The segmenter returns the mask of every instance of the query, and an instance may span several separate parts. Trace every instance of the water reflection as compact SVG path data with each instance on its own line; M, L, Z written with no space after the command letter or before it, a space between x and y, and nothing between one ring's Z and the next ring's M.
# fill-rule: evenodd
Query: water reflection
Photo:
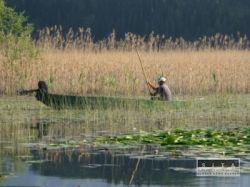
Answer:
M37 122L36 125L35 129L36 128L38 132L37 138L39 139L42 139L43 137L48 135L49 131L49 129L50 123L41 122Z
M89 147L48 150L31 149L32 160L26 161L25 163L26 169L23 170L21 174L14 179L10 178L3 184L13 185L20 184L33 185L38 184L44 186L98 186L127 186L131 183L132 186L203 186L238 186L240 183L242 186L246 186L250 180L249 175L241 175L241 177L197 177L195 168L196 166L196 160L182 157L173 157L163 150L159 150L159 154L155 154L154 150L155 148L149 146L145 148L144 146L139 149L134 147L127 148L126 150L122 149L115 149L111 147L97 147L89 146ZM29 181L27 181L27 177L29 177Z
M66 178L71 178L104 179L111 183L117 183L122 182L128 185L133 173L135 174L134 181L137 184L163 184L178 173L178 171L169 169L172 168L183 168L190 169L183 175L183 179L187 179L194 175L195 164L195 160L181 160L172 159L170 160L166 157L154 155L149 155L148 157L144 157L140 154L131 152L125 154L119 151L113 152L107 149L101 150L65 150L44 152L42 156L36 152L35 154L37 159L46 160L44 163L34 163L31 167L33 171L45 176L56 176ZM136 171L135 171L138 160L141 160Z
M182 147L178 147L172 152L173 147L161 147L158 145L123 146L123 147L107 145L90 145L82 146L77 148L73 147L63 148L52 147L48 148L41 147L40 144L32 144L27 151L11 153L4 152L0 160L0 174L11 175L3 181L1 185L27 185L50 186L131 186L147 186L208 186L237 186L241 183L241 186L247 186L250 181L250 175L242 173L240 177L196 177L196 156L202 156L202 152L198 148ZM242 161L249 166L249 156L246 155ZM203 156L208 156L208 152L205 152ZM215 155L215 153L210 152L210 156ZM20 146L17 150L21 150ZM20 156L13 156L19 154Z

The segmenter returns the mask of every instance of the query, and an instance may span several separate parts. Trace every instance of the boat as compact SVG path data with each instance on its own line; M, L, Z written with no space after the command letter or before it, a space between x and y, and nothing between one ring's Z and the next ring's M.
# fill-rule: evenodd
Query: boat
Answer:
M20 96L32 92L36 92L36 99L46 105L55 109L111 109L140 110L144 109L155 110L163 110L171 108L178 108L187 106L187 102L175 100L173 101L166 101L154 100L142 98L131 98L119 97L97 96L85 96L65 95L49 93L48 91L47 84L43 81L38 81L38 89L23 91L22 90Z

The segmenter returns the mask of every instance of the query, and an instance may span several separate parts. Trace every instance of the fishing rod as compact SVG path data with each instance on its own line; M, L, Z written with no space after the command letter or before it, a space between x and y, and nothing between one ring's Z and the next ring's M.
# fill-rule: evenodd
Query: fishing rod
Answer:
M139 54L138 50L136 49L137 56L138 56L141 67L144 77L145 81L146 81L149 94L151 94L150 88L148 84L148 80L145 72L143 66L142 61Z

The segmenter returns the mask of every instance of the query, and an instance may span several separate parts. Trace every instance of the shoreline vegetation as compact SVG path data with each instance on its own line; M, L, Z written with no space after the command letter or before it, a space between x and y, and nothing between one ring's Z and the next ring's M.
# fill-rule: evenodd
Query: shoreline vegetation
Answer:
M24 88L36 88L38 80L44 80L48 83L50 91L54 93L81 95L133 96L144 96L147 94L145 81L143 77L136 52L138 50L142 59L145 70L149 80L156 84L156 78L163 74L167 77L167 83L171 89L174 95L203 95L216 93L245 94L250 93L250 61L249 42L246 36L238 35L236 39L232 36L217 34L210 37L204 37L192 42L185 41L181 38L177 39L168 38L152 33L148 36L143 37L130 33L125 34L124 40L117 40L114 31L105 39L95 42L90 29L79 28L79 32L75 33L71 30L64 36L61 27L54 27L41 30L39 38L35 41L35 47L39 54L34 57L30 58L25 55L14 58L13 57L18 51L18 47L11 52L6 49L1 48L0 61L0 95L15 95L17 89Z
M27 96L19 97L0 97L0 119L2 138L6 136L13 136L15 139L15 133L26 133L20 136L21 137L30 137L34 129L29 128L38 124L48 125L49 129L48 134L49 137L78 137L82 134L101 135L114 135L134 133L142 131L149 132L161 130L165 130L174 128L193 129L200 128L205 129L209 128L220 129L240 128L249 127L250 119L250 95L245 94L241 95L228 94L224 95L219 94L200 97L195 96L183 98L189 102L189 107L170 108L166 111L162 111L148 110L147 108L134 111L118 109L96 110L55 110L40 103L33 97ZM13 131L17 131L12 133L8 132L4 133L6 131ZM18 134L16 138L19 138Z
M218 147L226 150L225 152L233 155L240 151L245 154L249 154L249 147L250 97L246 94L231 94L223 95L219 94L200 97L195 96L193 97L187 96L191 106L184 108L171 108L167 111L149 111L146 109L135 111L115 109L101 110L54 110L38 102L29 96L17 97L0 97L0 128L1 136L0 141L16 144L38 143L40 142L46 148L61 148L73 146L90 145L110 145L114 144L121 145L149 144L153 145L172 146L193 146ZM231 150L232 146L234 150Z

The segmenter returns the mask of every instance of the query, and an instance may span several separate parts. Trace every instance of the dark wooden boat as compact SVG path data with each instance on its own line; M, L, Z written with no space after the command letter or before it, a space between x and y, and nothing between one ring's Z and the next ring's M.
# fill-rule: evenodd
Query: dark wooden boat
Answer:
M171 108L178 108L187 106L187 102L181 101L166 101L152 100L140 98L139 99L129 98L117 97L95 96L83 96L63 95L48 93L47 84L43 81L39 81L38 85L38 89L34 90L24 91L21 92L21 95L26 94L30 92L36 92L36 96L37 100L41 102L50 107L57 109L121 109L130 110L128 109L139 110L145 109L152 110L163 110Z

